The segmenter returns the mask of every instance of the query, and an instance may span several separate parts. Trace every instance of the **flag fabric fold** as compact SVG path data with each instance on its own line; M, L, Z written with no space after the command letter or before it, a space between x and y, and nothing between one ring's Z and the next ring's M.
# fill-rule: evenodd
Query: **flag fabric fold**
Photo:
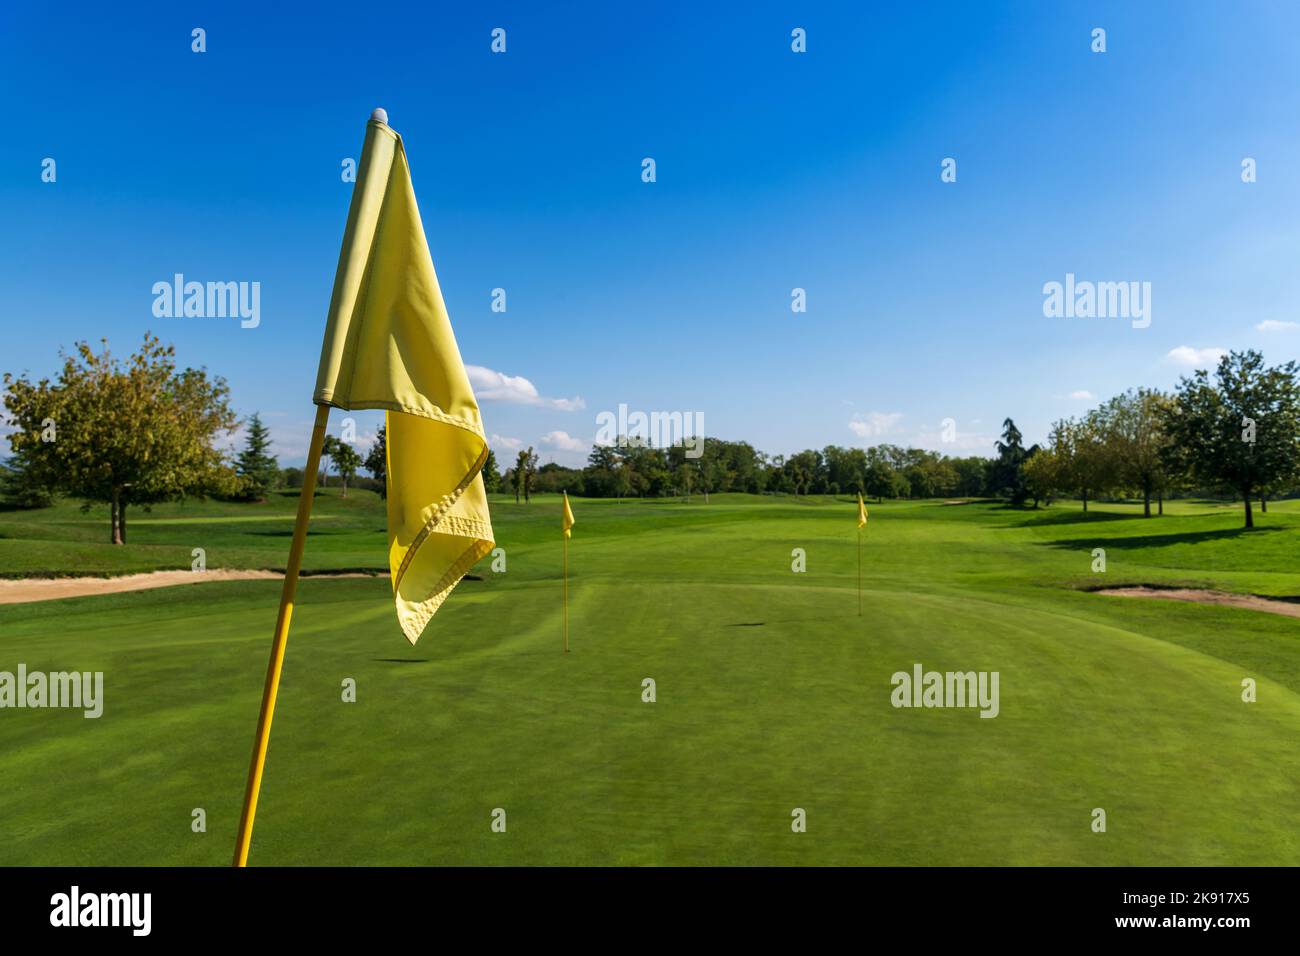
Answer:
M389 562L398 621L407 639L414 645L436 611L468 570L493 548L494 540L481 472L488 453L480 412L457 347L424 234L402 140L385 122L369 121L334 284L313 402L343 409L386 409Z
M857 526L860 530L867 524L868 514L861 494L859 492L858 499L858 513Z
M566 539L571 537L571 528L576 524L568 499L566 490L563 494L562 527L563 535Z

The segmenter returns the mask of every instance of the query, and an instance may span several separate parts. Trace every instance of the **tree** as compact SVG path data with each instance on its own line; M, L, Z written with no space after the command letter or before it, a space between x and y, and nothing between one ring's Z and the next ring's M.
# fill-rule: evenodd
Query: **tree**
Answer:
M684 499L689 502L693 486L697 472L696 466L690 462L683 461L677 468L675 472L676 477L679 482Z
M631 496L639 484L633 461L628 456L624 455L619 458L618 464L613 474L615 495L621 502L622 498Z
M375 440L364 459L363 466L380 484L380 492L381 498L386 498L387 485L386 476L387 455L386 450L386 424L380 426L377 431Z
M895 479L896 475L880 446L871 448L866 451L866 466L863 479L865 492L869 496L875 496L879 502L886 495L893 496L896 490Z
M1115 477L1118 482L1141 493L1144 504L1144 517L1151 517L1151 498L1154 493L1162 492L1167 483L1165 467L1167 456L1165 448L1170 441L1163 424L1166 417L1163 411L1169 403L1168 398L1158 391L1141 388L1127 391L1111 399L1097 411L1110 460L1115 464Z
M516 464L513 470L513 483L516 501L518 504L522 494L525 503L529 503L537 468L538 458L531 446L526 450L519 450L517 457Z
M1058 491L1073 491L1081 499L1083 511L1087 512L1089 499L1113 485L1113 458L1110 447L1104 439L1104 426L1099 414L1095 411L1080 420L1062 420L1055 422L1049 435L1049 444L1056 461Z
M825 463L827 482L827 490L834 494L843 493L853 495L865 492L865 476L867 465L866 452L860 448L847 448L831 445L822 450L822 459Z
M1164 426L1195 476L1207 482L1235 489L1244 499L1244 527L1253 529L1252 497L1256 492L1294 477L1300 464L1300 391L1297 387L1295 361L1266 369L1259 351L1231 352L1220 360L1212 382L1207 370L1198 370L1191 376L1181 378L1173 403L1164 413Z
M32 464L30 452L14 452L6 464L0 467L0 501L13 508L28 509L48 507L53 503L53 491L48 479L42 479L37 468Z
M254 413L249 423L245 446L236 461L236 473L240 479L240 496L251 501L264 501L279 479L279 468L277 460L269 454L270 442L270 433L261 420L259 414Z
M707 453L696 462L698 484L704 495L704 504L709 504L709 492L718 485L720 464L714 459L710 459Z
M958 474L950 460L935 452L922 449L907 449L906 454L908 461L903 473L908 482L910 497L929 498L950 493L958 484Z
M538 463L539 457L530 445L526 462L525 480L524 489L526 502L530 501L530 494L533 489L538 469Z
M1036 507L1040 501L1049 506L1057 495L1066 485L1066 476L1061 457L1053 447L1038 449L1035 453L1028 455L1022 466L1026 490Z
M612 497L615 492L615 483L614 472L618 465L614 446L597 444L593 446L588 458L588 463L583 472L584 488L587 494L599 497Z
M994 486L991 490L996 494L1006 497L1014 506L1022 505L1029 493L1026 487L1022 466L1026 457L1038 448L1026 450L1023 445L1023 436L1010 417L1003 421L1003 431L1000 440L995 443L998 455L993 472Z
M323 489L326 485L329 467L329 462L338 439L328 433L323 436L318 473L318 485Z
M581 494L583 489L583 475L581 471L565 467L553 462L549 462L538 468L533 484L533 493L559 493L566 490L569 494Z
M500 489L501 478L493 450L488 448L486 461L481 472L483 479L485 491L490 492L496 492Z
M9 438L14 451L31 465L33 480L90 502L101 501L110 505L111 542L118 545L126 542L126 510L131 504L144 505L191 495L234 492L235 475L214 443L218 433L230 433L237 421L228 403L229 390L223 379L209 377L204 369L177 370L173 350L147 332L140 350L123 364L110 354L107 345L97 354L84 342L77 343L75 355L63 354L64 363L56 381L4 375L4 403L17 429ZM52 429L53 441L43 438Z
M335 469L342 481L341 497L346 498L348 482L354 478L363 461L359 453L347 442L335 439L331 448L330 457Z
M962 497L980 497L985 495L985 476L987 464L987 459L976 456L950 459L956 476L955 493Z

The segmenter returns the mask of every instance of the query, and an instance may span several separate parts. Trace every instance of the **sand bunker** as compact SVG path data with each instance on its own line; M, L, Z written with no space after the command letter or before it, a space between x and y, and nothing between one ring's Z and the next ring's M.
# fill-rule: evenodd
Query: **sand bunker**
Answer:
M1100 589L1094 593L1119 596L1153 598L1241 608L1300 618L1300 604L1254 596L1199 589L1171 589L1144 587L1131 587Z
M162 571L105 578L91 577L59 578L0 579L0 605L60 599L183 585L240 580L276 580L284 578L282 572L266 570L228 570L215 569L201 572L185 570ZM312 578L323 577L336 578L369 577L374 575L356 572L303 575Z

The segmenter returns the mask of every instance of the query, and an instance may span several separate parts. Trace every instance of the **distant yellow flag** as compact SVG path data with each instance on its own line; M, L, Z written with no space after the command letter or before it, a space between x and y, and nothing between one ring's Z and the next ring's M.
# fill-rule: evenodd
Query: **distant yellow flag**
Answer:
M863 501L862 495L859 492L858 499L858 505L859 503L857 526L859 529L863 528L867 524L868 514Z
M368 124L332 295L314 402L344 409L386 409L389 562L399 624L412 645L463 575L494 546L493 534L481 470L489 454L479 410L456 344L422 226L402 140L387 124L374 119Z
M567 491L563 496L563 502L562 525L563 535L566 539L571 537L571 528L576 524L567 496Z

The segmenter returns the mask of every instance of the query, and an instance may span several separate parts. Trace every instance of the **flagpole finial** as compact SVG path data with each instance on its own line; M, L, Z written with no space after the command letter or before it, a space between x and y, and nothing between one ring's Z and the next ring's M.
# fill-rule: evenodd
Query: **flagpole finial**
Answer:
M371 119L386 124L388 121L388 117L385 109L381 108L376 108L371 115Z

